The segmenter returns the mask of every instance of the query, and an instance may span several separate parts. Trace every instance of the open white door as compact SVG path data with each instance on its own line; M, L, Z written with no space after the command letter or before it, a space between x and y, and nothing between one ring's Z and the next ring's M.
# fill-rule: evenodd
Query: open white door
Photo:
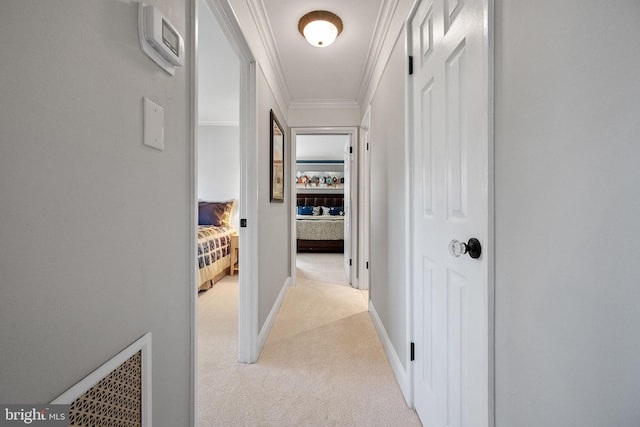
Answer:
M466 426L483 427L491 425L490 393L488 260L489 182L488 155L490 125L489 44L488 34L489 0L422 0L410 23L414 74L411 78L413 134L412 194L413 334L415 345L415 359L413 369L415 407L425 426ZM483 247L479 258L472 258L465 250L472 252L477 246L465 247L470 238L476 238Z
M352 142L350 137L344 148L344 264L345 272L348 282L352 285L352 253L351 204L351 178L352 146Z
M370 168L369 134L370 120L370 113L368 109L361 125L359 134L360 140L358 152L359 161L358 174L359 185L358 198L359 202L358 221L359 226L358 237L358 249L359 253L358 262L359 273L358 284L358 288L362 290L368 290L370 281L369 272L370 247L369 246L370 232L369 228L370 218L370 189L371 185L369 172Z

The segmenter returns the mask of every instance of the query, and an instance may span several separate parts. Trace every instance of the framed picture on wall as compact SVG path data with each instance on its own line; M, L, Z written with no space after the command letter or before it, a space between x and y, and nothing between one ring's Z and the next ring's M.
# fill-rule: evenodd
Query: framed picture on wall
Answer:
M270 158L271 162L271 173L270 186L271 192L270 201L282 203L284 202L285 181L284 179L285 175L284 170L285 163L284 146L284 132L272 109L270 112L270 140L271 154Z

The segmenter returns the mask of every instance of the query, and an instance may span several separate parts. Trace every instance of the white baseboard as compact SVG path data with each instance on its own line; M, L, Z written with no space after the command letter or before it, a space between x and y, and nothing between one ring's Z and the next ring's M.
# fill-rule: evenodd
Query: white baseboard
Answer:
M413 400L411 395L409 378L408 377L407 371L404 367L387 333L381 320L376 311L372 301L370 299L369 304L369 313L391 366L406 402L409 407L413 407Z
M277 315L279 311L287 291L291 284L291 277L288 277L283 285L279 294L265 322L258 335L258 339L257 356L261 353L267 338L270 332Z

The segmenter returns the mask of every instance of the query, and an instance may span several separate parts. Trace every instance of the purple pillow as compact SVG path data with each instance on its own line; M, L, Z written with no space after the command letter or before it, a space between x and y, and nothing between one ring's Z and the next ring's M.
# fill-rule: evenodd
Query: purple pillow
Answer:
M217 226L230 225L231 216L233 208L234 202L232 199L232 201L222 202L198 202L198 225L210 225Z

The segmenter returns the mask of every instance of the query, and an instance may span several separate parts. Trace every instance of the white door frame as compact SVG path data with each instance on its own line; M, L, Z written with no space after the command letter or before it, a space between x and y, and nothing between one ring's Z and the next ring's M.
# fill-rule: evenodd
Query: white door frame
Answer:
M495 244L495 214L494 153L494 65L495 61L494 36L494 20L495 0L487 0L483 25L487 40L487 61L486 68L487 74L488 108L487 139L488 143L487 152L487 189L488 193L487 232L487 241L482 246L483 256L487 256L487 275L488 343L487 350L488 372L488 427L495 426ZM414 226L410 214L413 208L413 164L412 160L413 148L413 120L412 83L407 64L405 75L405 107L407 112L405 127L406 136L405 147L407 202L408 221L406 247L408 264L407 270L408 279L406 283L407 307L407 326L409 342L414 342L413 319L414 278L411 263L413 256L411 240ZM405 59L411 55L412 37L412 28L411 23L420 6L420 1L415 1L405 22ZM410 394L407 403L414 408L414 364L409 362L407 372Z
M358 246L360 255L358 261L359 272L358 277L359 290L369 290L370 281L368 264L370 259L370 191L371 187L370 176L370 153L369 149L370 139L370 107L369 105L360 126L358 154L358 174L359 189L358 198Z
M254 363L258 356L258 288L256 271L258 258L257 231L257 204L258 178L255 172L257 168L257 81L256 62L228 0L204 0L209 7L239 59L240 90L239 133L240 159L240 184L239 217L247 220L247 227L239 229L239 258L242 271L239 276L238 337L238 362ZM198 98L198 30L197 26L199 14L198 0L191 0L190 16L191 30L189 37L191 58L190 65L190 123L191 127L190 144L191 151L190 178L191 229L189 258L191 261L189 283L191 331L190 338L190 420L189 425L193 427L197 425L197 337L198 333L197 312L197 282L198 274L196 260L198 214L197 209L197 164Z
M292 285L296 285L296 259L297 251L296 236L297 194L297 190L295 182L297 168L296 167L296 148L298 135L349 135L353 149L353 164L358 165L358 127L320 127L316 128L310 127L291 127L291 143L290 176L289 180L290 184L291 203L290 207L291 211L291 269L290 276ZM353 273L358 269L359 256L358 227L353 227L353 220L358 218L358 208L357 203L351 203L352 234L351 239L351 255L354 262L356 264L352 270L352 286L358 289L358 280ZM355 191L356 201L358 198L358 175L357 171L352 171L352 175L353 179L351 183L352 195Z

